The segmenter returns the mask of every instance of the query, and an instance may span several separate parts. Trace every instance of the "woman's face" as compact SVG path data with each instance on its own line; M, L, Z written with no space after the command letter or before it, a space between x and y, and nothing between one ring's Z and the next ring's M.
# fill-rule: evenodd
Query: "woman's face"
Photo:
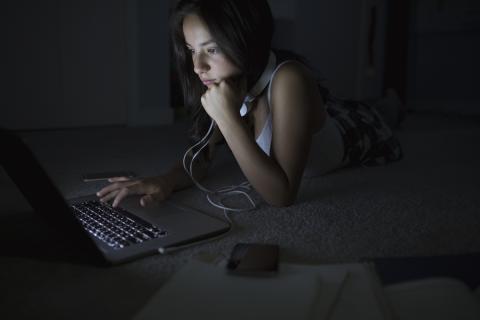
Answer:
M191 54L195 73L199 76L200 80L209 88L213 83L218 83L222 80L236 76L241 73L240 69L231 62L222 51L215 42L202 18L194 14L186 16L183 22L183 32L187 47Z

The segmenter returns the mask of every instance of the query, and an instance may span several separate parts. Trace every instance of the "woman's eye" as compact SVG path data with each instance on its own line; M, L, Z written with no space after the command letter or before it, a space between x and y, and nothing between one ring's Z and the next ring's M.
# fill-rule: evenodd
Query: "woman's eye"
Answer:
M208 53L212 54L216 54L220 51L219 50L218 48L209 48L207 51Z

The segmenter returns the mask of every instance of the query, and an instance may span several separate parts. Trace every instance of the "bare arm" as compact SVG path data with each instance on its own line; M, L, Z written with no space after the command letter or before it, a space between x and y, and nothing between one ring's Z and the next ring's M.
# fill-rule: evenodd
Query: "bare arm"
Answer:
M218 124L241 169L251 184L261 195L265 201L272 205L279 206L286 206L292 204L296 197L308 157L313 131L313 108L322 107L322 101L314 80L307 71L297 64L285 64L277 73L272 84L272 98L271 105L273 133L272 138L271 156L266 155L252 138L244 124L237 119L230 117L222 119Z
M192 185L193 183L190 177L184 169L182 161L178 161L167 173L158 176L139 179L131 179L127 177L116 177L108 180L111 184L101 189L97 194L101 201L106 202L112 200L113 207L118 206L124 197L136 194L141 195L140 204L143 206L156 202L161 202L168 198L172 192L186 188ZM203 180L206 176L215 145L218 138L218 134L210 139L209 154L205 156L200 155L194 166L193 171L194 178L198 181Z

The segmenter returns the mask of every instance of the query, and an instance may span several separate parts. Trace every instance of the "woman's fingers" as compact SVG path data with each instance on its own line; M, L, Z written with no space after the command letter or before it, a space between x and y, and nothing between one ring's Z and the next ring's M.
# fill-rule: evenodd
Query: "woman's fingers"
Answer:
M124 187L128 187L137 183L136 181L131 181L129 182L115 182L101 189L97 194L98 197L102 197L107 194L113 191L124 188Z
M147 195L143 196L140 200L140 205L144 207L151 205L154 201L152 195Z
M126 197L130 195L139 194L144 194L145 192L143 184L138 182L134 182L130 183L115 183L112 185L116 185L114 190L112 190L103 197L102 197L101 201L108 201L114 199L111 206L115 207L119 205L122 200Z
M119 205L119 204L126 196L138 193L138 190L137 185L130 185L132 186L123 187L123 188L111 191L102 197L100 199L101 202L107 202L113 199L114 199L112 206L115 207Z
M124 198L129 195L129 188L124 188L120 190L116 196L112 204L112 207L117 207L122 200Z
M140 180L131 180L125 177L116 177L112 179L112 183L99 191L97 195L100 199L100 201L105 202L109 201L113 199L112 206L114 207L118 206L125 197L136 194L141 195L140 203L142 206L146 206L163 201L168 197L171 191L164 178L147 178Z
M120 191L118 190L114 190L116 191L113 191L100 198L100 201L103 202L107 202L114 198Z
M144 207L149 206L153 204L159 203L165 200L167 196L166 195L163 191L159 191L151 194L148 194L144 196L140 199L140 205Z
M95 194L99 197L103 197L108 194L118 189L120 189L119 188L118 184L114 183L115 184L111 184L103 188Z

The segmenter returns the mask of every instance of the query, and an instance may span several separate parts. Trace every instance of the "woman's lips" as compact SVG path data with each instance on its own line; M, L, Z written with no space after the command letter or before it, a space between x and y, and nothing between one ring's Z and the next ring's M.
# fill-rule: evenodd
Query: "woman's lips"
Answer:
M216 81L214 79L212 80L202 80L203 84L207 86L212 84Z

